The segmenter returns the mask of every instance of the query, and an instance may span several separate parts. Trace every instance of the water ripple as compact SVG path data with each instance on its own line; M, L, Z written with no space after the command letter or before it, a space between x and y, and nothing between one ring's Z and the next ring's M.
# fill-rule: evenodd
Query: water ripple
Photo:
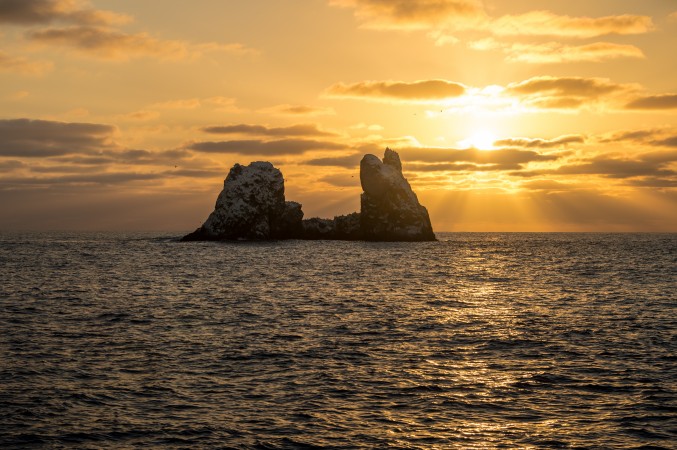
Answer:
M51 234L0 235L0 417L0 448L253 448L268 449L407 448L560 448L677 449L677 234L445 234L435 243L283 242L241 243L180 243L158 234Z

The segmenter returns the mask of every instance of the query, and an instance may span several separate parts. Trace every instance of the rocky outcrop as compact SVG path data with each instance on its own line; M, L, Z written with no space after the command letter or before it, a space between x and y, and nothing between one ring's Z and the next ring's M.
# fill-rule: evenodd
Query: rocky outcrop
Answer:
M224 181L224 187L217 199L215 209L201 227L183 238L184 241L195 240L231 240L240 239L259 240L301 237L303 212L299 203L285 201L284 190L284 181L281 171L268 162L254 162L246 166L235 164Z
M337 216L332 219L328 219L314 218L303 220L303 239L344 240L363 240L360 221L360 213L355 212L347 215Z
M427 209L419 203L418 199L402 173L402 165L398 154L387 148L384 155L383 162L373 155L365 155L360 164L360 180L364 192L361 196L361 209L360 220L362 237L366 240L399 241L424 241L435 240L434 234Z
M303 220L303 211L299 203L284 200L284 180L281 172L268 162L254 162L247 166L236 164L230 171L224 182L224 187L217 200L214 210L202 226L182 239L186 241L201 240L224 240L311 239L387 241L424 241L435 240L427 210L420 203L402 173L402 166L398 153L386 148L383 161L373 155L365 155L360 164L360 180L364 192L361 197L361 212L328 219L314 218Z

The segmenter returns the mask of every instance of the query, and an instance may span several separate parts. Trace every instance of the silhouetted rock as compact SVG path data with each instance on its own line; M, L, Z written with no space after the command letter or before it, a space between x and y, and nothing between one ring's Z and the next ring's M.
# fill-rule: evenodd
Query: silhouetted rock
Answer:
M361 197L361 211L329 219L313 218L304 220L301 204L284 200L284 180L281 172L268 162L254 162L247 166L236 164L230 171L224 182L224 187L217 200L215 208L203 225L195 231L184 237L183 241L202 240L226 240L247 239L254 240L277 239L305 239L391 241L424 241L435 240L427 210L420 203L402 173L402 166L398 153L386 148L383 161L371 154L365 155L360 164L360 180L364 192Z
M360 226L360 214L356 212L347 215L337 216L333 219L312 218L303 220L303 239L314 240L322 239L327 240L362 240L362 234Z
M292 201L286 201L284 210L279 220L274 222L273 237L280 239L302 238L304 229L302 221L303 217L302 205L300 203Z
M303 239L316 240L334 240L336 235L335 221L333 219L311 218L302 221L303 231Z
M183 240L218 240L249 239L260 240L282 238L299 237L302 229L301 221L303 216L301 205L295 202L285 202L284 191L284 181L281 171L268 162L254 162L247 166L235 164L224 181L224 187L216 202L215 209L201 227L194 232L184 237Z
M364 240L393 241L427 241L435 239L427 209L419 203L416 195L403 175L401 162L398 154L390 149L386 149L383 162L375 156L369 154L364 156L360 164L360 180L364 192L361 196L361 232Z

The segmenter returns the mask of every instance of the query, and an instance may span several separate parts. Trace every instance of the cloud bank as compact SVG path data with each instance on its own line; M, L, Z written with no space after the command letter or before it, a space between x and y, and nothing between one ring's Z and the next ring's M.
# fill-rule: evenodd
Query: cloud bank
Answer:
M352 84L338 83L331 86L327 89L326 94L333 97L358 98L418 102L423 102L458 97L464 94L467 89L462 84L440 79L424 80L410 82L386 81L366 81Z

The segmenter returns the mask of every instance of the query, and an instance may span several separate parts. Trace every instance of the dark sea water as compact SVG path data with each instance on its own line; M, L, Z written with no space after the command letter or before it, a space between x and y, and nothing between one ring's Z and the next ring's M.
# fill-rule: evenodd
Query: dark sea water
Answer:
M353 448L454 449L514 448L677 449L677 234L441 234L435 243L285 242L249 243L178 243L168 234L4 234L0 238L0 448L257 448L264 449Z

